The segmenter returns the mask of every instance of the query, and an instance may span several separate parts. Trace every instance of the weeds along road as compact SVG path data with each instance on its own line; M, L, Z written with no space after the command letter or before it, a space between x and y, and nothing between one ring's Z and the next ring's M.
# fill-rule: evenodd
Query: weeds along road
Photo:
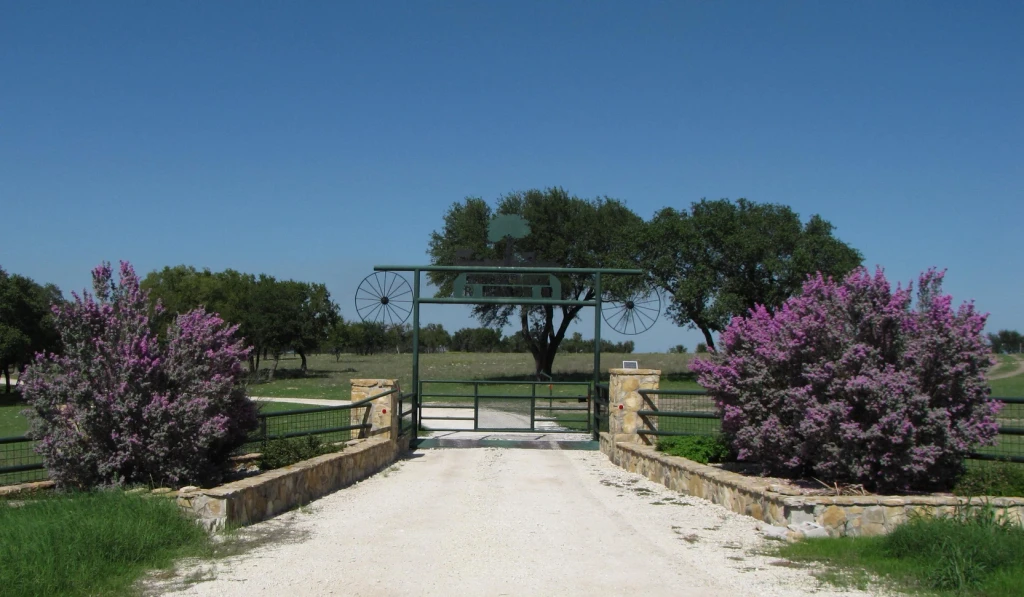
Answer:
M480 448L422 451L363 482L252 529L271 539L269 543L240 556L179 570L178 580L153 589L167 594L225 596L338 595L367 596L413 595L530 596L621 595L718 597L832 595L805 569L789 568L763 552L766 542L755 529L756 522L699 499L683 496L615 467L599 452ZM850 597L866 594L853 591L834 594Z

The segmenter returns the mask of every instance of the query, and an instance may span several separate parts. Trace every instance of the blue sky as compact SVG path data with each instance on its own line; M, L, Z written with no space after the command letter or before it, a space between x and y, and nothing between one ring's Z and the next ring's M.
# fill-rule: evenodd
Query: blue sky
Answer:
M0 266L69 291L89 285L88 271L101 260L129 259L141 273L175 263L325 282L349 319L355 286L378 263L426 263L426 241L452 203L470 195L494 198L513 190L559 185L584 198L605 195L622 199L645 219L664 206L682 208L701 198L739 198L789 204L805 218L817 212L837 226L837 234L897 280L910 280L928 266L948 267L946 290L992 313L988 329L1024 329L1024 160L1024 47L1020 42L1024 5L1013 2L498 2L343 2L2 3L0 18ZM636 339L639 350L662 351L679 342L693 347L700 335L663 321ZM424 319L455 328L470 324L467 307L424 306ZM592 322L579 327L589 338Z

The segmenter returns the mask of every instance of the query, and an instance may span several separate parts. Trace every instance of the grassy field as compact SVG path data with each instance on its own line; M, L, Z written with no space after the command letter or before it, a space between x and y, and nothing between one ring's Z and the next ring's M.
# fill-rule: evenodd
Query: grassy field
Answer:
M1010 372L1018 367L1019 363L1017 359L1017 355L996 355L998 364L988 372L992 375L999 375Z
M411 391L411 354L386 354L363 356L346 354L337 359L330 355L311 355L308 360L309 371L303 377L299 370L300 361L296 356L281 359L274 382L251 384L248 389L251 396L310 398L347 400L350 394L350 380L354 378L397 378L405 391ZM521 381L534 381L532 356L525 354L494 353L442 353L421 355L421 379L447 379ZM636 360L642 368L660 369L662 373L661 389L701 389L687 369L693 354L603 354L601 363L602 379L607 380L608 367L620 367L623 360ZM561 354L555 361L554 380L590 382L594 358L589 354ZM535 390L528 385L510 383L506 385L481 386L480 393L501 393L528 395L537 390L538 395L575 396L583 391L582 386L539 385ZM20 413L25 406L0 393L0 437L22 435L27 429L27 423ZM999 396L1024 396L1024 374L1014 377L992 381L993 394ZM442 394L471 394L474 390L470 384L431 384L425 387L426 392ZM302 405L279 403L262 403L262 412L275 412L306 408ZM460 402L458 398L428 398L428 402ZM1024 407L1012 407L1002 414L1004 418L1014 409L1024 411ZM1010 360L1001 356L1001 367ZM707 421L695 421L694 425L703 426ZM693 410L690 405L675 410ZM666 419L665 424L679 423ZM1010 438L1021 442L1024 438Z
M995 380L989 382L992 388L993 396L1010 397L1019 397L1024 396L1024 375L1018 375L1013 377Z
M9 507L0 501L0 588L0 596L24 597L61 595L76 596L137 594L132 585L146 570L168 568L179 558L214 555L214 548L207 533L191 521L181 516L173 500L136 496L117 491L105 491L86 494L58 495L33 500L20 507Z
M282 359L273 382L249 385L250 395L273 397L298 397L348 400L352 378L397 378L404 391L411 391L412 358L410 354L384 354L365 356L344 354L338 361L332 355L314 355L308 358L309 371L305 377L299 375L300 360L296 357ZM450 379L524 381L535 380L533 358L528 354L504 353L438 353L421 355L420 378L424 380ZM699 389L686 367L693 355L651 354L603 354L601 363L602 379L607 380L607 368L621 367L623 360L637 360L641 368L661 369L663 373L662 387L666 389ZM555 360L554 379L561 381L590 381L593 368L593 356L589 354L562 354ZM451 394L459 391L453 387L447 387Z
M10 437L23 435L27 430L27 422L21 413L26 407L24 403L20 401L20 395L16 393L8 394L0 393L0 438L5 437Z

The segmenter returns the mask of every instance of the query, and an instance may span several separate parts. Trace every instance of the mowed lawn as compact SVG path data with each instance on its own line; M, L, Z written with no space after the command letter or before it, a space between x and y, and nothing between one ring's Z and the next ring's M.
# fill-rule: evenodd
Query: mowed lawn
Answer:
M299 372L301 361L296 357L282 358L275 374L277 378L272 382L249 385L249 393L254 396L335 399L349 399L352 379L398 379L403 391L411 391L412 355L406 354L382 354L365 356L344 354L337 359L331 355L315 355L308 358L308 373L303 377ZM535 381L533 360L530 354L502 353L423 353L420 360L420 380L474 380ZM602 379L607 381L609 368L621 367L624 360L637 361L640 368L662 370L662 389L700 389L687 368L693 354L602 354L601 367ZM558 354L553 369L554 380L589 382L592 378L593 354ZM440 391L435 384L430 390ZM449 387L453 394L459 390Z
M21 413L27 406L18 400L18 394L13 393L9 395L0 392L0 438L7 437L11 437L23 435L27 429L27 422Z
M296 357L281 358L274 382L251 384L248 389L249 395L271 397L312 398L346 400L350 397L351 378L397 378L404 391L410 391L412 362L411 354L400 354L357 355L345 354L336 359L333 355L313 355L308 358L308 372L304 377L300 373L300 360ZM494 353L425 353L421 355L420 376L422 380L481 380L524 381L535 380L532 356L528 354ZM688 368L694 354L602 354L601 371L603 380L607 380L608 368L621 367L623 360L636 360L641 367L662 370L661 389L700 390ZM555 361L554 380L587 382L591 380L594 357L590 354L560 354ZM21 413L25 405L0 393L0 437L19 436L27 431L27 423ZM1024 374L1013 377L991 381L994 396L1024 396ZM455 393L472 392L472 387L450 384L434 384L427 387L428 391ZM555 386L551 390L543 385L538 392L568 395L579 393L582 386ZM262 412L275 412L306 407L302 405L276 403L262 403ZM509 386L494 386L489 391L529 392L528 386ZM1001 357L995 371L1011 367L1010 359Z

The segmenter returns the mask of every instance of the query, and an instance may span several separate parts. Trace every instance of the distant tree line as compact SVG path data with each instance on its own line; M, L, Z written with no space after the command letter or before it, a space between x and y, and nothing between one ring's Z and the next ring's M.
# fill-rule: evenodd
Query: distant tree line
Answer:
M13 371L23 371L37 352L59 352L60 339L53 324L52 307L63 302L61 291L53 284L40 285L30 278L16 274L10 274L0 267L0 371L4 375L5 393L11 393L11 375Z
M345 353L364 355L383 353L405 353L412 351L412 327L407 324L386 325L381 323L359 322L348 322L339 318L321 348L322 352L333 354L338 358ZM463 328L451 334L440 324L433 323L422 326L419 335L420 352L439 353L452 351L465 352L479 352L529 353L529 347L519 334L504 336L500 330L485 327ZM576 333L562 343L560 350L564 352L593 352L593 340L584 339L580 333ZM602 352L632 353L635 344L631 341L613 343L603 339L601 345Z
M239 332L253 348L249 358L250 373L258 371L262 360L273 359L270 375L272 379L280 357L284 352L293 351L300 356L302 371L307 370L307 355L318 350L327 340L340 316L338 307L323 284L281 280L265 274L248 274L229 269L222 272L200 271L190 266L179 265L152 272L142 281L142 287L150 292L151 301L160 301L166 310L159 316L169 321L176 315L201 306L225 320L239 326Z
M1019 354L1024 352L1024 335L1017 331L1005 330L1001 330L996 333L989 333L987 337L993 352L997 354Z

